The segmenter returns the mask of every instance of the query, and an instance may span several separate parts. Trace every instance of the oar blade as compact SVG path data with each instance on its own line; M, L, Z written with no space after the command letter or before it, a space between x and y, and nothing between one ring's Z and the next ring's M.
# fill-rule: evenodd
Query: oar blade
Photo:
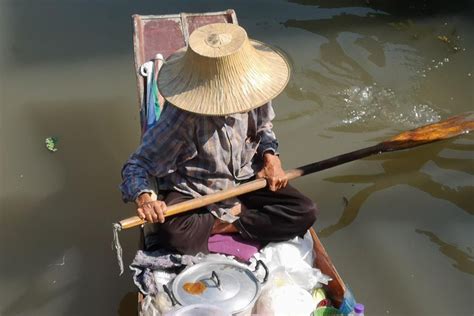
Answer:
M467 113L465 114L452 117L440 122L427 125L408 131L404 132L389 139L383 142L384 151L393 151L410 148L429 143L449 139L464 134L468 133L474 129L473 113Z

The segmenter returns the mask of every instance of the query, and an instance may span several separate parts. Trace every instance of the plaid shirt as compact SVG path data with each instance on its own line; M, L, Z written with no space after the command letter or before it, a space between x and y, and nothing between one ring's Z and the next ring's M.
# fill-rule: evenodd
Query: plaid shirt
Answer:
M272 130L272 120L275 116L271 102L248 112L224 116L208 116L191 113L168 104L165 106L158 123L144 134L141 145L131 156L122 169L122 175L123 181L121 187L124 201L134 201L141 192L153 192L157 190L174 190L197 197L233 187L239 183L250 179L261 169L263 152L270 151L276 153L278 145L275 135ZM225 220L231 221L235 219L227 212L229 207L235 203L235 199L209 207L212 213Z

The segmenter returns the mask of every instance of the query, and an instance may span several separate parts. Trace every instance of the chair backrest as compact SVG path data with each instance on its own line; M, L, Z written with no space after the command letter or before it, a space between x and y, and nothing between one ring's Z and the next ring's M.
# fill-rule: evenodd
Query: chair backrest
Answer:
M165 59L177 50L187 46L189 35L197 28L201 26L213 23L231 23L238 24L236 15L234 10L230 9L225 11L204 13L184 13L169 15L133 15L133 40L134 48L135 72L137 80L138 104L140 109L142 108L146 86L146 82L139 72L140 67L146 62L155 58L156 54L161 53Z

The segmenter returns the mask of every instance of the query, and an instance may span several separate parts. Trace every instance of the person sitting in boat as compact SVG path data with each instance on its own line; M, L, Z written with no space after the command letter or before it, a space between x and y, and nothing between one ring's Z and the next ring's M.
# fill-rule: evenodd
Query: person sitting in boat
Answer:
M289 184L278 155L278 143L272 128L272 120L275 116L271 102L284 88L288 82L290 71L288 63L280 53L263 43L248 39L245 29L233 24L210 24L196 30L190 35L188 48L178 51L169 58L159 72L158 87L166 101L158 123L145 133L141 144L125 164L122 171L123 182L121 186L124 202L136 202L138 217L155 224L155 238L161 247L171 248L184 254L208 253L208 239L212 233L238 233L245 239L266 242L287 240L304 234L315 222L317 209L314 203ZM267 178L268 187L220 203L165 219L167 206L205 195L228 189L252 179Z

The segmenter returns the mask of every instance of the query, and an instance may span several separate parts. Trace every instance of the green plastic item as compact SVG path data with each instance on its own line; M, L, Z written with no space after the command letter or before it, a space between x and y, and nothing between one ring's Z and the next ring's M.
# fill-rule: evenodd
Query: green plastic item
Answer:
M57 137L47 137L45 140L45 144L47 149L52 152L56 152L58 150L57 145L58 141L59 141Z
M327 315L334 316L343 316L343 314L337 309L333 307L319 307L313 312L313 316L329 316Z
M312 296L315 302L316 306L323 300L326 299L326 294L324 290L325 289L319 288L315 288L314 290L313 288Z

